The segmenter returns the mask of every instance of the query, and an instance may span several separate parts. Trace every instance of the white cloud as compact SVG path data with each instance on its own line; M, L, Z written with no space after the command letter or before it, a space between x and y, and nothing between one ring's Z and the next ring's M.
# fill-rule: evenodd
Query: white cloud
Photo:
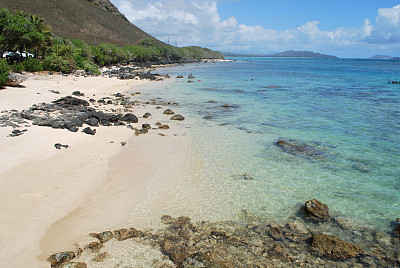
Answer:
M372 43L385 44L396 43L400 43L400 4L391 8L383 8L379 9L378 13L378 17L376 19L376 25L371 31L370 35L366 37L366 41Z
M358 28L347 28L343 27L327 31L321 30L319 21L309 21L298 27L281 31L265 28L261 26L240 24L234 16L222 21L218 11L217 1L203 0L111 0L131 22L166 43L168 39L173 45L176 41L179 46L196 45L208 47L222 51L248 51L254 53L263 53L293 49L298 50L312 50L324 53L338 51L359 52L362 44L367 54L380 44L379 49L393 48L395 44L400 42L400 5L390 8L380 8L375 23L374 27L367 18Z

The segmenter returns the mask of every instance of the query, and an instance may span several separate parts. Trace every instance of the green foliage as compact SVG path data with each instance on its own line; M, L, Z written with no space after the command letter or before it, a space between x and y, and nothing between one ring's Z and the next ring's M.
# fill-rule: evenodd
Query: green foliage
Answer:
M0 58L0 87L4 86L8 78L8 76L10 69L8 65L7 66L7 61L4 59Z
M12 65L10 65L11 68L13 72L20 73L22 73L24 70L24 66L22 62L20 63L16 63Z
M71 73L75 68L75 62L71 59L66 59L53 53L52 53L44 59L43 64L44 69L51 71L61 72L66 73Z
M29 20L26 15L21 12L13 15L6 9L0 9L0 52L3 53L7 50L11 50L18 49L21 51L24 49L34 48L38 48L44 45L46 38L44 34L38 27L38 26Z
M87 72L87 73L91 73L95 75L99 75L101 74L101 70L100 72L98 65L89 60L84 60L86 61L83 61L81 66L78 66L81 68Z
M152 38L147 38L143 39L138 42L140 46L151 47L156 45L155 40Z
M42 71L43 69L43 65L39 59L28 57L30 58L28 58L19 64L23 65L24 71L31 72L35 72Z

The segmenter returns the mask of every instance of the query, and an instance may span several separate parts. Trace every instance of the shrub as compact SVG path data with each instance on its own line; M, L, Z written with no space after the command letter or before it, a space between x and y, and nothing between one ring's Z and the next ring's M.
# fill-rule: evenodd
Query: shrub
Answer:
M95 75L100 75L101 73L98 66L89 60L86 60L82 62L82 69L84 69L87 73L91 73Z
M23 63L22 62L20 63L16 63L12 65L11 66L12 71L16 73L23 73L21 72L25 70L24 67Z
M66 59L62 57L55 54L51 54L44 59L43 64L44 69L51 71L61 72L66 73L70 73L74 70L76 65L74 60L70 58L71 59Z
M21 63L23 66L25 71L31 72L35 72L42 71L43 69L43 65L39 59L36 59L34 58L29 57Z
M8 78L8 76L10 69L8 65L7 66L7 61L4 59L0 58L0 87L4 86Z

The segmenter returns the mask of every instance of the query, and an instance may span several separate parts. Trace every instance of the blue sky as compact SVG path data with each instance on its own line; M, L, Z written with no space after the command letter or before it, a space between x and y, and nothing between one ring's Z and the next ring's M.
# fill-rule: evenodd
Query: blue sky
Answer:
M130 21L150 34L163 41L178 44L178 46L197 45L223 51L246 53L270 53L288 50L306 50L335 55L341 57L369 57L379 53L394 56L400 56L400 0L250 0L111 0Z

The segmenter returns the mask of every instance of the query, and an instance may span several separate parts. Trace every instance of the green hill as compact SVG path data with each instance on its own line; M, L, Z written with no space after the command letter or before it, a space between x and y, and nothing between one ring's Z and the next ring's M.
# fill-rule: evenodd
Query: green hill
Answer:
M82 40L91 45L98 44L102 42L111 43L119 46L123 46L129 44L137 44L139 40L152 37L128 21L109 0L13 0L1 0L0 8L6 8L13 12L24 11L25 13L37 15L45 19L45 23L51 26L55 35L67 38L73 38ZM164 44L160 41L156 40L157 43Z

